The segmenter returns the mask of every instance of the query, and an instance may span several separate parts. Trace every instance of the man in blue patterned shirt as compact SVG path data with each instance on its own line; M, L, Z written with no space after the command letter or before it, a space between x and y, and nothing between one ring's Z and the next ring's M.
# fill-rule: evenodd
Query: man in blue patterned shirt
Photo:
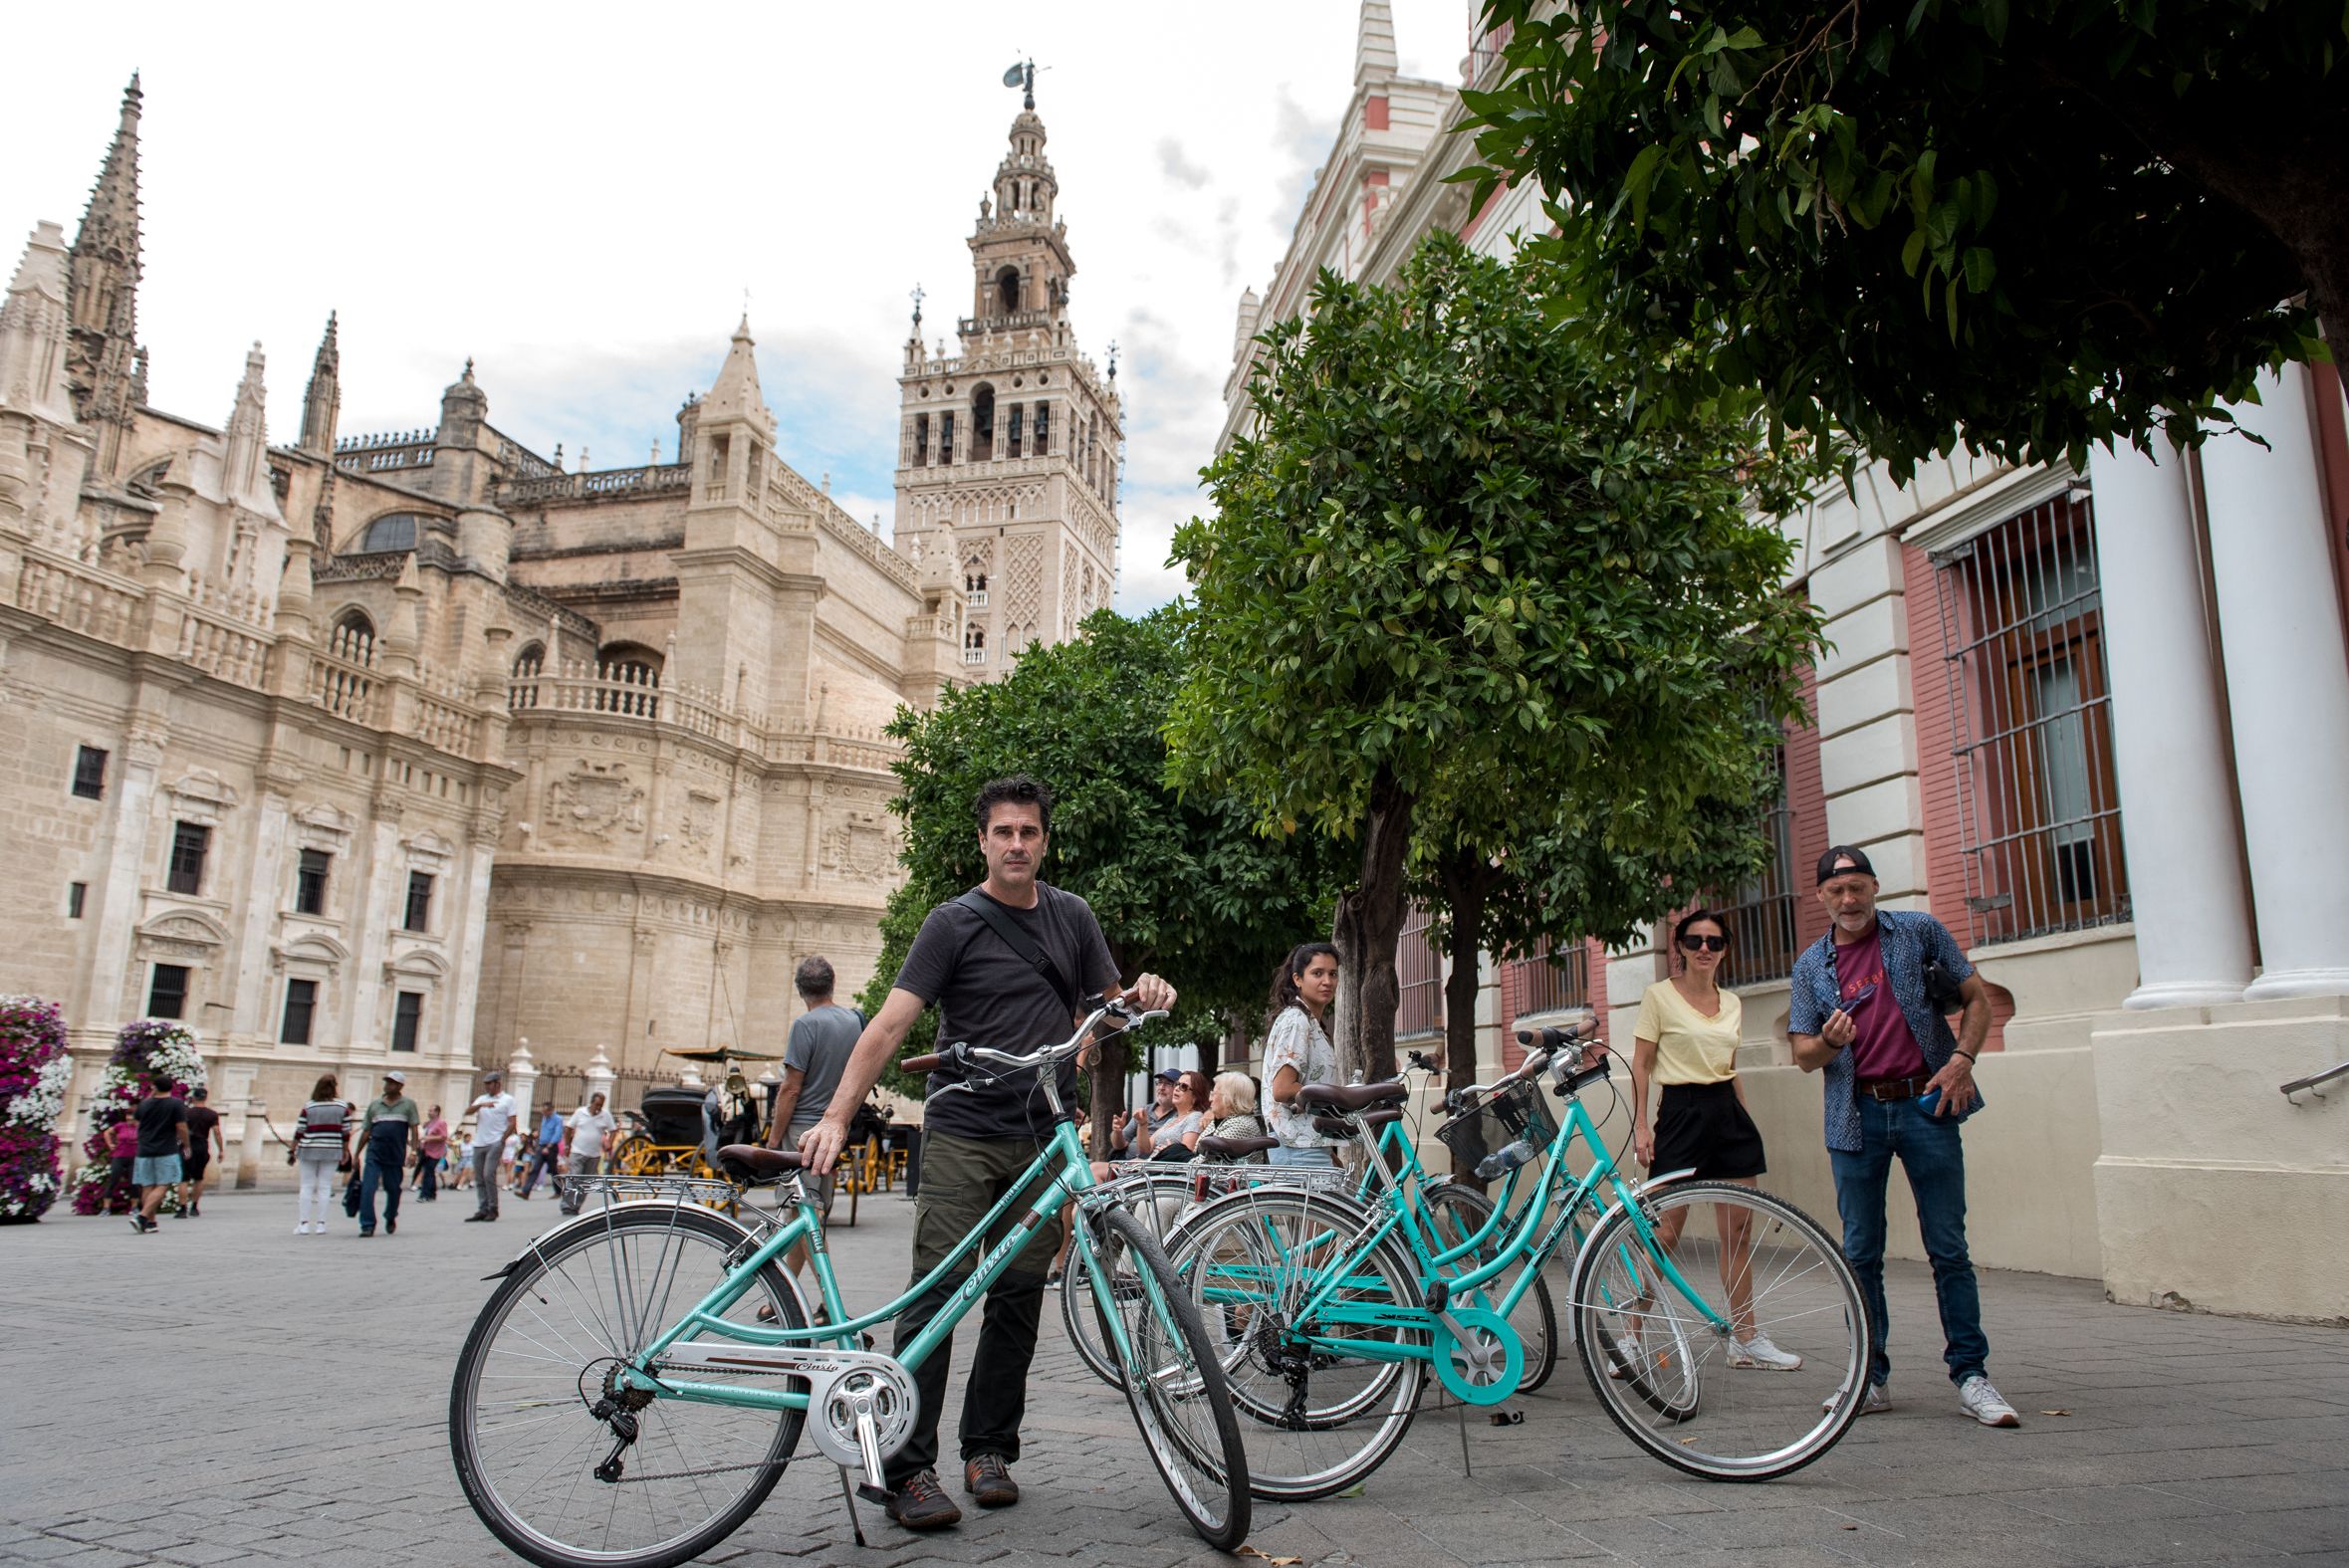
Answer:
M1816 866L1819 895L1831 929L1799 957L1792 974L1788 1028L1796 1064L1804 1071L1824 1069L1825 1132L1844 1231L1843 1248L1866 1297L1874 1346L1862 1414L1889 1409L1888 1313L1883 1282L1887 1191L1892 1161L1899 1158L1912 1189L1926 1251L1933 1265L1948 1368L1966 1411L1986 1426L2016 1427L2019 1417L1987 1378L1988 1345L1965 1232L1966 1190L1960 1123L1981 1103L1972 1070L1988 1031L1991 1009L1987 989L1948 930L1929 913L1879 911L1873 867L1863 850L1839 844L1824 852ZM1955 985L1964 1009L1957 1036L1930 993L1929 966Z

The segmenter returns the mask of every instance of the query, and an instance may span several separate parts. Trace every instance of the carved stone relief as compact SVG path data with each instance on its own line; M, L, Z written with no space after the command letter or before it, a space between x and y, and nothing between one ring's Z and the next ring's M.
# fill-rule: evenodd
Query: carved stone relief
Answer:
M582 759L565 775L554 781L549 789L548 834L558 842L609 845L622 835L643 833L646 791L630 776L630 765L620 762L598 762Z

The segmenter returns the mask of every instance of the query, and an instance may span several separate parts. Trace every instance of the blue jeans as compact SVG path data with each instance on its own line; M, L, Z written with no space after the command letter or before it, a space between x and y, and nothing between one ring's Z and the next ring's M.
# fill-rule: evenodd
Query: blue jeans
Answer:
M1982 1327L1978 1285L1967 1247L1965 1173L1959 1123L1923 1114L1914 1099L1886 1103L1858 1096L1863 1146L1860 1152L1829 1151L1843 1227L1843 1250L1859 1281L1867 1307L1874 1344L1870 1381L1882 1385L1889 1377L1888 1314L1883 1282L1887 1190L1892 1160L1898 1156L1913 1192L1924 1245L1933 1266L1949 1374L1954 1384L1987 1372L1988 1343Z
M1334 1151L1326 1147L1306 1148L1281 1146L1268 1151L1269 1163L1274 1166L1320 1168L1331 1168L1336 1164Z
M384 1197L383 1219L395 1222L399 1208L404 1174L404 1150L402 1155L387 1161L371 1152L364 1159L360 1190L359 1226L362 1232L372 1232L376 1225L376 1194L379 1186Z

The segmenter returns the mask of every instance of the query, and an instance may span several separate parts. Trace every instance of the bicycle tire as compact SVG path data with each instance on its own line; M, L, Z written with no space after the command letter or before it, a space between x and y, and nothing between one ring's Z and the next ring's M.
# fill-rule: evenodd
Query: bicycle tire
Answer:
M1553 1298L1545 1279L1537 1270L1531 1284L1509 1319L1525 1349L1525 1369L1518 1393L1530 1395L1546 1385L1557 1364L1557 1318ZM1429 1185L1424 1206L1445 1250L1477 1234L1494 1216L1494 1204L1484 1195L1455 1181L1439 1181ZM1467 1219L1445 1228L1441 1214L1447 1208L1460 1210ZM1490 1240L1478 1252L1479 1260L1489 1260L1500 1248ZM1511 1282L1508 1269L1490 1283L1488 1288L1501 1288Z
M1281 1310L1231 1271L1252 1256L1290 1265L1315 1234L1352 1234L1369 1223L1371 1213L1353 1199L1273 1184L1232 1193L1188 1215L1169 1237L1169 1253L1210 1327L1247 1438L1250 1486L1257 1497L1287 1501L1310 1500L1345 1490L1371 1475L1400 1446L1418 1412L1433 1354L1428 1330L1402 1327L1368 1337L1410 1343L1415 1353L1401 1361L1343 1357L1326 1350L1302 1352L1292 1343L1289 1325L1256 1314ZM1353 1299L1424 1307L1415 1265L1391 1234L1354 1262L1376 1271L1363 1284L1348 1287ZM1273 1294L1295 1301L1310 1264L1293 1280L1277 1271Z
M1060 1286L1060 1306L1064 1331L1082 1363L1097 1377L1112 1388L1120 1386L1122 1373L1109 1349L1109 1334L1098 1303L1091 1288L1083 1251L1071 1248ZM1168 1198L1180 1205L1189 1202L1191 1178L1170 1167L1168 1174L1149 1173L1141 1193L1151 1208L1146 1228L1163 1242L1166 1232L1161 1226ZM1135 1281L1123 1268L1122 1245L1110 1236L1096 1237L1096 1246L1110 1273L1112 1297L1129 1300ZM1133 1214L1137 1205L1130 1197L1120 1207Z
M448 1408L451 1454L465 1497L485 1526L516 1554L544 1568L673 1568L723 1542L763 1505L795 1452L806 1419L801 1411L759 1412L655 1398L636 1412L639 1439L624 1455L635 1475L610 1484L590 1478L590 1467L614 1449L613 1430L590 1415L585 1389L601 1386L592 1369L630 1355L669 1326L671 1305L681 1312L719 1280L728 1259L752 1239L747 1230L704 1208L654 1203L617 1205L560 1226L518 1258L483 1305L457 1361ZM621 1485L658 1486L672 1470L689 1469L706 1456L732 1471L719 1476L719 1489L741 1486L712 1509L697 1483L674 1528L659 1524L662 1491L617 1491ZM806 1324L804 1305L787 1275L770 1262L728 1313L752 1315L769 1304L786 1327ZM631 1531L642 1499L651 1538L614 1546L624 1496ZM644 1296L636 1302L591 1273L600 1251L611 1282L642 1279ZM519 1309L533 1322L504 1333ZM572 1448L548 1459L549 1448L569 1440ZM601 1543L566 1537L595 1534L600 1517ZM706 1452L731 1437L728 1453Z
M1140 1364L1121 1368L1120 1383L1149 1455L1175 1503L1199 1537L1220 1551L1233 1552L1246 1540L1253 1509L1247 1456L1229 1390L1200 1314L1158 1241L1131 1214L1113 1208L1099 1214L1096 1233L1109 1233L1132 1261L1143 1285L1128 1323L1127 1345Z
M1717 1210L1715 1226L1701 1229L1684 1219L1675 1253L1675 1267L1700 1297L1721 1286L1713 1314L1734 1321L1738 1314L1730 1275L1743 1276L1752 1328L1799 1356L1799 1365L1781 1370L1731 1366L1728 1327L1716 1327L1677 1286L1657 1293L1649 1313L1686 1322L1692 1383L1702 1381L1704 1395L1662 1408L1630 1379L1609 1378L1609 1320L1625 1309L1598 1296L1591 1279L1622 1247L1654 1259L1628 1211L1616 1209L1596 1228L1577 1259L1568 1298L1581 1364L1601 1407L1634 1444L1673 1467L1705 1479L1752 1482L1778 1478L1811 1463L1834 1447L1858 1417L1871 1349L1866 1314L1856 1277L1828 1232L1794 1204L1729 1181L1675 1183L1640 1200L1650 1225L1666 1214L1711 1205ZM1731 1269L1735 1249L1721 1244L1735 1222L1744 1224L1745 1268ZM1701 1266L1708 1245L1714 1252L1714 1269Z

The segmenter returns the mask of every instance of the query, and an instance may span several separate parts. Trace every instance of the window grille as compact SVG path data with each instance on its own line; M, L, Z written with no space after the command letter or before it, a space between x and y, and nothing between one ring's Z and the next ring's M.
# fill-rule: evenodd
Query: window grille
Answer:
M1425 907L1411 906L1398 939L1397 969L1400 986L1396 1026L1397 1037L1431 1033L1443 1028L1442 955L1434 943L1434 916Z
M317 994L317 982L307 979L289 979L279 1039L281 1043L308 1045L311 1041Z
M153 966L146 1013L150 1017L164 1019L178 1019L183 1018L188 987L189 969L184 966L158 964Z
M2127 920L2130 913L2110 738L2109 696L2101 637L2100 587L2093 514L2085 489L2076 489L1934 557L1953 729L1953 758L1973 942L2001 942Z
M1721 979L1733 987L1787 979L1802 946L1796 932L1797 890L1793 880L1792 814L1787 784L1785 746L1775 748L1776 792L1763 826L1771 857L1762 873L1738 889L1734 901L1723 910L1732 936Z
M83 746L78 751L72 793L76 796L91 799L103 799L106 767L110 754L104 750Z
M1516 1003L1511 1022L1526 1015L1581 1008L1589 1006L1588 953L1586 945L1577 941L1560 954L1544 942L1531 955L1508 961Z
M401 991L396 996L393 1035L390 1048L393 1052L411 1052L416 1051L423 995L417 992Z
M427 933L434 882L433 874L411 871L408 881L403 926L407 932Z
M305 849L300 852L297 874L296 912L307 915L323 915L325 911L325 896L332 855L327 851Z

